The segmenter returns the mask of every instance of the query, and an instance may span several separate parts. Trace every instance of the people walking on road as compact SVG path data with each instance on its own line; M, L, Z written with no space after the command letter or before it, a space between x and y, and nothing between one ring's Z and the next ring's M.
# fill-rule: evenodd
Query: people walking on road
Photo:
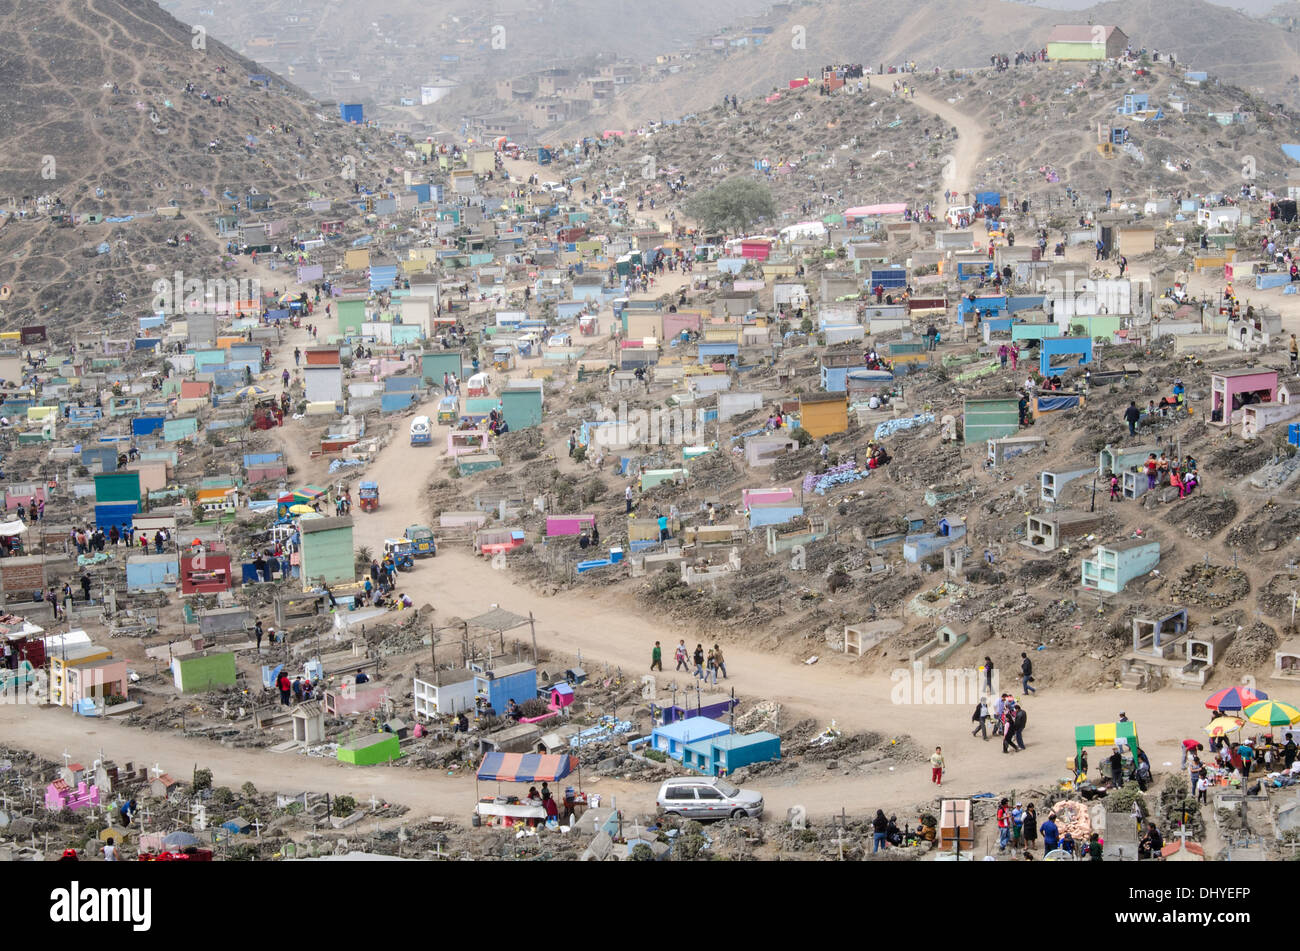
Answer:
M972 716L972 720L976 725L971 734L973 738L978 733L983 733L983 738L986 742L988 738L987 726L988 708L986 698L981 697Z
M723 679L728 679L724 657L719 645L716 642L713 649L714 656L716 663L717 669L722 675Z
M688 658L688 651L686 646L684 640L680 640L675 650L675 657L676 663L675 672L683 670L689 671Z
M1032 666L1032 661L1028 658L1027 653L1022 652L1022 663L1021 667L1022 681L1022 693L1027 694L1037 692L1031 685L1034 679L1032 675L1033 671Z
M697 644L693 654L694 670L694 676L698 679L703 680L705 675L704 671L705 653L701 644Z
M936 747L935 752L930 758L932 770L932 782L938 785L942 786L942 775L945 763L941 747Z
M652 671L657 669L662 672L662 651L659 641L655 641L652 651L652 658L650 668Z

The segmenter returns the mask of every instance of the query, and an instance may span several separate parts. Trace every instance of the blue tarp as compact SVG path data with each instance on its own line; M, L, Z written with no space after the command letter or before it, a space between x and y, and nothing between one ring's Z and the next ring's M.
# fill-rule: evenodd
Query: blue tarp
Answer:
M1297 162L1300 162L1300 144L1284 144L1279 146L1286 156Z
M1079 405L1080 398L1076 395L1066 396L1038 396L1037 407L1039 411L1048 412L1072 408Z

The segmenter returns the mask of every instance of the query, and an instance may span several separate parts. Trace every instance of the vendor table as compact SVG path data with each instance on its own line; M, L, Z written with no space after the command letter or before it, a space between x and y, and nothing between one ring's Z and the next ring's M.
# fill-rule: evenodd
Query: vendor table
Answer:
M476 813L482 816L488 816L509 817L517 820L526 819L534 819L544 822L546 818L546 811L539 801L536 805L526 802L511 803L492 801L480 801L476 806Z

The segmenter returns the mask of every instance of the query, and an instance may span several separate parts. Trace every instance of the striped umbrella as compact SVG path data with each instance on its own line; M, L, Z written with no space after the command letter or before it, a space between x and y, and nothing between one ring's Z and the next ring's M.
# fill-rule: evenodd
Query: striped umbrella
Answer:
M1224 736L1239 731L1245 722L1240 717L1224 717L1215 718L1204 728L1206 733L1212 737Z
M1206 708L1212 710L1239 711L1255 702L1268 699L1268 695L1262 691L1243 686L1235 686L1221 690L1210 697L1205 703Z
M1263 726L1282 726L1295 723L1300 720L1300 710L1289 704L1278 701L1264 700L1247 706L1243 712L1250 722Z

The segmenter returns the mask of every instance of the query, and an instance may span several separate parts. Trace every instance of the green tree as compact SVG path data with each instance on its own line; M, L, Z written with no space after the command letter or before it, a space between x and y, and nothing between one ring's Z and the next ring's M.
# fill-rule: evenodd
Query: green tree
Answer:
M745 178L737 177L726 180L716 187L689 200L685 206L686 213L698 221L706 231L722 230L740 233L746 231L757 222L776 217L776 207L769 188L763 183Z

